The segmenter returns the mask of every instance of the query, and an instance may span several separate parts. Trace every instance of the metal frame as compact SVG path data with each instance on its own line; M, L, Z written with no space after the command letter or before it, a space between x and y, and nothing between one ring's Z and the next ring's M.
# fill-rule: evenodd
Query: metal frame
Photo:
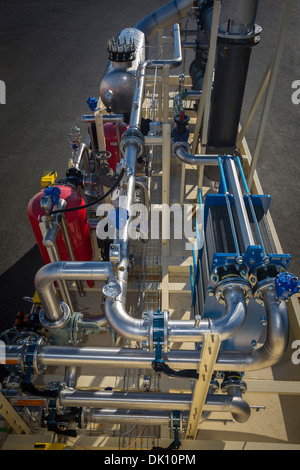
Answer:
M201 350L201 364L199 368L199 377L194 386L193 393L193 398L192 405L190 409L190 414L185 439L195 439L197 434L199 423L203 409L210 385L212 376L219 351L221 343L219 335L208 334L205 337Z

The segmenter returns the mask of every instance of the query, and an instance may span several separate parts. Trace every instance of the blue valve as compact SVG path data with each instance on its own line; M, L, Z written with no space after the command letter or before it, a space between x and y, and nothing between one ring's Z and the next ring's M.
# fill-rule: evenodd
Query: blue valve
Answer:
M98 102L97 98L93 97L89 97L87 100L87 103L91 110L92 111L94 112L97 108Z
M300 290L300 283L298 278L292 274L287 272L283 272L279 274L278 274L275 279L275 287L278 298L282 300L286 300L287 299Z
M57 205L59 201L61 192L62 191L58 188L60 187L52 186L48 186L44 191L44 196L50 196L52 201L53 206L54 205Z

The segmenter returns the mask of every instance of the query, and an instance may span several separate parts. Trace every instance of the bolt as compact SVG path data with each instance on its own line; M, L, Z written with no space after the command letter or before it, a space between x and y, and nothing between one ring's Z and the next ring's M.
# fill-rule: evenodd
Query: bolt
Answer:
M212 287L208 287L208 296L213 296L214 295L213 288Z
M251 346L254 350L257 346L257 341L253 339L251 342Z
M262 316L260 322L262 326L265 326L267 324L267 320L265 316Z

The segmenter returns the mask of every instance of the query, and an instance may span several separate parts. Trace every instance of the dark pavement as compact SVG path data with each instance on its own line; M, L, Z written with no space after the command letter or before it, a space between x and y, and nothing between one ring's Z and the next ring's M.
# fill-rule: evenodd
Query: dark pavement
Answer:
M0 200L1 208L0 243L0 331L10 325L18 310L31 307L22 301L22 296L34 295L33 278L41 262L26 212L28 201L40 188L40 179L45 169L56 169L60 176L64 175L70 153L67 137L73 124L80 126L85 136L80 120L81 115L88 112L86 97L99 95L99 86L106 64L106 44L108 37L115 35L125 27L131 26L157 8L165 4L164 0L141 1L99 0L2 0L0 4L0 79L6 83L6 104L0 106L1 171ZM272 195L271 211L284 251L293 255L292 271L300 277L300 252L298 243L300 202L300 172L298 163L300 143L300 105L294 105L291 100L293 80L300 79L300 3L295 1L293 15L258 165L258 169L264 192ZM244 119L276 43L283 5L281 0L262 0L257 21L263 28L261 43L253 52L242 118ZM253 150L259 119L259 112L248 134L248 143Z

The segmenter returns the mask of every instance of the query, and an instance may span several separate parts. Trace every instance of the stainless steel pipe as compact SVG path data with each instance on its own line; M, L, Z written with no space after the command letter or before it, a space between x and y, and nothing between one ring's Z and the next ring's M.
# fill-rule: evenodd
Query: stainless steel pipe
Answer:
M102 114L101 117L104 123L108 122L119 123L124 122L124 115L122 114L107 114L109 115ZM82 115L81 118L81 122L86 123L95 123L95 114L91 114L89 115Z
M147 40L151 39L158 31L166 28L178 21L182 18L186 16L187 12L192 8L194 4L194 0L173 0L159 9L154 12L136 24L135 28L141 30L145 35Z
M132 109L130 119L130 128L140 128L143 99L144 98L145 80L146 68L172 68L180 66L182 62L182 54L180 33L180 29L179 24L174 24L173 28L174 38L174 56L172 59L160 60L147 60L141 63L138 68L137 74L136 85L135 89Z
M243 288L239 285L227 285L223 292L225 305L225 314L220 318L215 320L207 319L200 319L199 326L195 326L195 322L193 320L187 321L169 321L168 324L168 341L187 342L185 341L196 342L203 340L205 333L219 334L222 341L231 337L241 328L246 318L247 308Z
M203 409L206 411L225 412L230 412L235 421L241 423L245 423L249 419L251 412L250 406L248 404L244 399L238 396L222 395L208 395Z
M100 423L123 424L141 424L156 425L160 426L169 424L171 420L171 413L167 411L146 411L142 410L138 411L132 410L111 410L91 408L83 408L82 419L83 423ZM189 414L185 413L185 422L187 419L188 415Z
M182 321L184 320L169 320L167 327L169 341L190 342L201 342L206 333L219 334L221 339L224 340L234 335L241 327L245 321L247 309L243 289L238 285L232 285L224 289L225 313L223 317L213 321L210 319L202 319L196 327L194 320ZM147 321L134 318L129 316L125 309L125 302L108 300L105 305L105 311L108 322L115 331L122 336L139 341L143 341L149 338L149 325Z
M265 306L267 321L267 332L265 342L263 346L248 353L247 352L231 353L223 352L218 359L218 364L219 370L228 371L232 370L239 371L253 371L271 367L278 363L283 356L288 345L289 335L289 321L286 303L282 301L278 301L274 285L270 285L264 289L262 296Z
M66 389L60 392L60 396L58 400L60 405L67 406L83 407L82 414L82 420L83 426L87 423L96 423L137 424L141 422L156 425L167 425L171 420L171 412L176 410L181 412L181 418L182 422L188 421L190 407L192 403L192 394L162 394L147 392L143 393L129 392L106 392L84 391L68 390ZM229 412L237 422L244 423L249 419L251 410L247 402L240 397L236 396L218 395L208 394L203 409L202 419L206 419L209 414L213 412ZM19 406L19 400L21 400L25 407L28 402L28 407L34 400L37 404L36 406L46 406L47 399L42 399L45 403L41 405L41 399L32 396L23 396L16 390L2 390L2 392L9 402L14 406ZM117 405L112 407L112 404Z
M108 262L80 262L56 262L45 265L36 274L34 282L37 293L42 303L45 313L46 318L48 321L53 323L59 321L63 316L63 312L53 283L56 281L63 281L92 280L99 281L110 279L113 275L112 264Z
M89 156L89 152L87 147L85 144L81 144L79 153L74 160L74 167L77 169L82 170L82 169L86 171L88 175L91 173L91 169Z
M274 288L267 290L263 295L266 310L267 322L267 333L264 345L258 349L247 352L235 352L221 351L215 365L215 371L251 371L263 369L275 365L282 357L288 345L289 331L288 313L285 302L278 302ZM136 349L128 349L85 347L43 346L38 350L37 361L38 365L55 366L88 366L114 367L146 368L151 369L152 362L155 358L155 354L147 351ZM190 369L197 369L199 365L199 351L173 350L163 354L163 360L172 368L177 370ZM6 360L8 364L19 364L21 359L22 345L6 345Z
M140 410L173 411L190 411L193 398L192 394L167 393L137 392L92 391L64 390L60 392L59 402L60 406L75 407L104 408L135 410ZM241 423L246 422L250 415L250 408L246 401L239 397L224 395L207 395L206 402L203 408L203 412L231 412L235 420Z
M176 143L173 147L173 152L176 157L183 163L193 165L201 165L218 166L219 164L218 159L219 155L191 154L188 150L189 148L189 144L179 142L181 143Z

